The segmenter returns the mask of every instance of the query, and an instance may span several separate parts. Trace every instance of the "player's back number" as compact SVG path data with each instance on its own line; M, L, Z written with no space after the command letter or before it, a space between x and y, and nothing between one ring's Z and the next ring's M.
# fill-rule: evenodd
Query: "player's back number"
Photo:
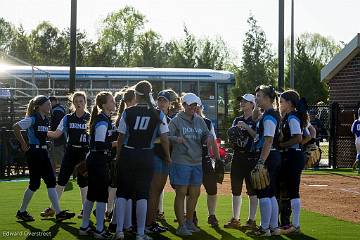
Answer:
M148 127L150 121L150 117L148 116L137 116L135 124L133 129L136 130L146 130Z

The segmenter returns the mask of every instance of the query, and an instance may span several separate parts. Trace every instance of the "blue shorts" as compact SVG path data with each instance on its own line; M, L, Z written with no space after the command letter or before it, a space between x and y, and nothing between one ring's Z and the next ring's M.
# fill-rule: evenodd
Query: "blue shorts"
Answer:
M202 169L202 165L190 166L181 164L173 163L172 163L170 167L170 182L172 186L180 185L181 186L200 186L202 183L203 172Z
M155 155L154 156L154 173L158 173L162 174L167 175L169 174L170 166L170 164L166 163L165 160L161 159L159 156Z

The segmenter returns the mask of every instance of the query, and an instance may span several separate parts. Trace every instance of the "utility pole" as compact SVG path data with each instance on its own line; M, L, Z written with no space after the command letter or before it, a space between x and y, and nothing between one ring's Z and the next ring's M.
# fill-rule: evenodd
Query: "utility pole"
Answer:
M71 93L75 91L76 81L76 54L77 50L76 31L77 19L76 21L77 15L77 0L71 0L71 15L70 36L70 62L69 83L69 92Z
M291 15L291 58L290 75L290 88L295 89L294 74L294 0L292 0Z
M279 24L278 35L279 33L278 40L278 90L281 91L284 89L284 0L279 0Z

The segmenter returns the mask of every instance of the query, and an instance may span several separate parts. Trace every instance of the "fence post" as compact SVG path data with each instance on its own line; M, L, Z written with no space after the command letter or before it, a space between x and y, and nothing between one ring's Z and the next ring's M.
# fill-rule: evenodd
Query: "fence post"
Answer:
M338 117L339 105L337 102L333 102L330 107L330 129L329 148L329 167L337 168L336 150L337 148L337 135Z
M1 178L5 177L6 161L6 156L5 152L6 142L5 138L6 132L6 127L1 127L0 134L0 178Z

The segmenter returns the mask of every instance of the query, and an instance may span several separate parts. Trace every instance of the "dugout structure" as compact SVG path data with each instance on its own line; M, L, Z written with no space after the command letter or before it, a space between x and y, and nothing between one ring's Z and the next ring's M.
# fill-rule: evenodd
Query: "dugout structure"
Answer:
M351 126L353 122L357 117L357 110L360 106L360 33L358 33L322 70L321 71L321 81L326 81L329 86L330 116L330 131L329 154L329 159L333 166L334 167L351 167L352 163L355 161L356 151L354 143L354 137L351 131Z

